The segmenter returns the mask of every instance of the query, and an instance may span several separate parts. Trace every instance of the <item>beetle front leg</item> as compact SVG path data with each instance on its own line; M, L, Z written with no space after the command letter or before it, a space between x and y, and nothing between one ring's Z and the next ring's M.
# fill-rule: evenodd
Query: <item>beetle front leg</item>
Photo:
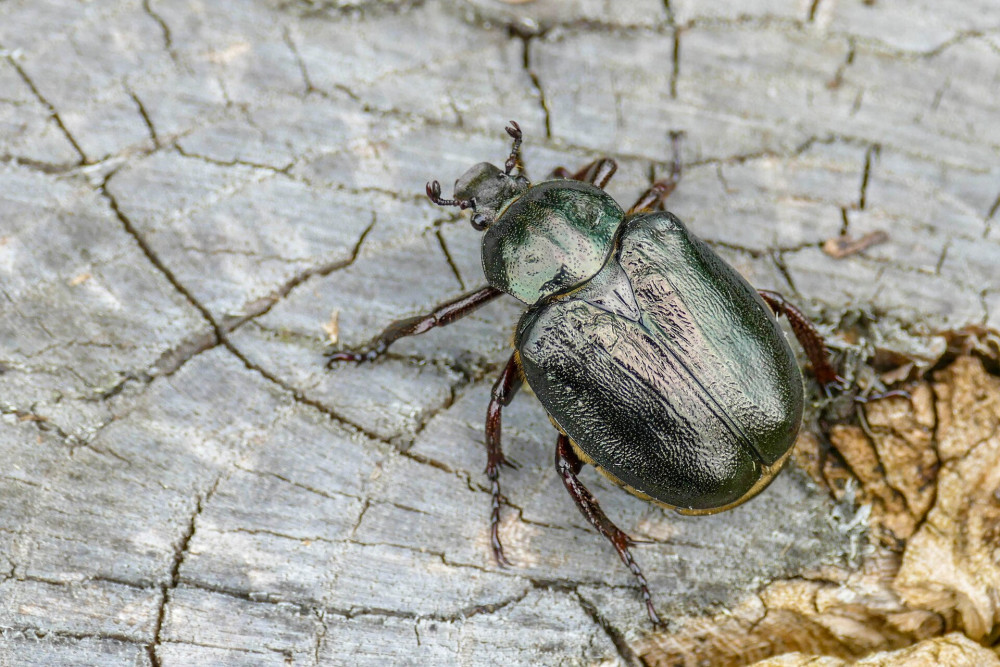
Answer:
M680 181L682 164L680 158L680 140L682 132L670 132L672 147L672 156L671 171L668 177L655 182L633 205L626 214L651 211L658 207L662 207L664 201L675 189Z
M586 165L575 173L573 173L563 167L558 167L551 173L550 178L561 178L571 180L584 181L595 185L603 189L617 170L618 166L615 160L605 157L594 161Z
M661 626L662 622L655 609L646 579L629 551L634 542L627 534L616 526L601 509L597 500L578 478L578 474L583 464L570 443L568 436L561 432L558 439L555 459L556 467L566 488L580 511L597 530L611 542L621 559L636 578L650 619L655 626Z
M325 353L329 358L326 365L329 369L336 363L344 361L360 362L373 360L384 354L392 343L401 338L424 333L433 328L447 325L465 316L499 296L503 293L490 285L465 294L453 300L440 305L430 313L392 322L382 332L359 351L333 350Z
M491 486L491 505L490 524L491 546L498 565L505 566L511 565L503 553L502 543L499 538L499 530L500 510L502 499L499 482L499 469L502 464L513 465L504 458L501 445L502 417L502 408L509 405L523 381L523 373L518 352L514 351L504 369L491 390L491 398L487 411L486 427L487 465L485 471Z
M759 294L774 312L776 316L784 315L788 320L793 332L806 354L812 366L813 373L819 383L828 391L830 387L840 386L845 381L838 374L830 362L824 340L810 320L798 309L790 303L779 293L768 290L758 290Z

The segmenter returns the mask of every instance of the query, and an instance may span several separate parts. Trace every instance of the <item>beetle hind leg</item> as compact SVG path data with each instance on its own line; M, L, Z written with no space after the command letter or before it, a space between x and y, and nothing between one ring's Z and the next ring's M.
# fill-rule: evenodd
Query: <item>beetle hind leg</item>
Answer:
M844 380L838 374L830 362L824 340L810 320L800 310L790 303L779 293L768 290L757 290L761 297L774 312L776 317L784 315L788 320L793 332L806 354L812 366L814 376L828 394L831 388L844 387Z
M586 165L574 173L563 167L558 167L551 173L550 178L558 178L588 182L597 186L603 189L617 170L618 166L616 161L610 158L605 157L594 161Z
M629 547L636 543L610 520L600 507L597 500L578 478L578 474L583 464L566 435L561 432L558 439L555 459L556 467L567 490L580 511L597 530L612 543L621 559L636 578L650 619L655 626L661 626L662 622L654 607L648 585L639 565L632 556Z
M664 200L676 189L681 177L680 142L682 132L670 132L672 147L672 156L671 171L667 178L657 181L645 192L640 197L627 212L630 215L636 213L654 211L657 207L662 208Z
M487 464L485 472L490 482L491 494L490 532L492 550L498 564L502 566L511 565L504 555L499 535L500 508L503 501L499 481L499 469L502 464L512 465L504 456L501 445L502 408L509 405L523 381L523 374L519 355L515 350L491 391L491 399L487 410L486 429Z

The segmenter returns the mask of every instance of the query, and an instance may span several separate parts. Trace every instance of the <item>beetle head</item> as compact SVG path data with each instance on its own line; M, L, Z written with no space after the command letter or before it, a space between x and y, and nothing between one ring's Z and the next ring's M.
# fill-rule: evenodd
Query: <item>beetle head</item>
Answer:
M427 184L427 194L434 203L444 206L457 206L463 209L470 208L474 211L470 222L474 228L481 231L486 229L509 203L524 193L531 185L521 166L519 152L521 140L521 131L517 123L511 121L510 127L504 128L514 141L512 150L503 170L489 163L483 162L472 167L456 181L453 199L449 200L441 198L441 187L437 180Z
M470 208L474 211L470 222L474 228L481 231L486 229L495 220L498 213L505 208L508 203L525 192L531 184L523 174L513 175L506 173L490 163L483 162L472 167L456 181L453 199L449 200L441 198L440 184L435 180L427 185L427 194L434 203L444 206L457 206L463 209Z
M472 167L455 182L455 199L471 200L473 209L472 223L474 227L481 230L486 228L509 202L524 193L529 185L528 179L521 175L509 175L492 164L484 162Z

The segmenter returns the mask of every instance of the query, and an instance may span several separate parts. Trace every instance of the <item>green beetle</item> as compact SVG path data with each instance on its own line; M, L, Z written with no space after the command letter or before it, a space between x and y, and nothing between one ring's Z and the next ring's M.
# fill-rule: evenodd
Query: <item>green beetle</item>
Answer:
M472 227L484 232L481 255L488 286L440 306L429 314L394 322L361 351L330 351L330 362L373 360L397 339L452 322L506 292L528 305L516 328L513 353L493 388L486 419L487 475L491 483L491 540L497 562L507 564L498 533L501 503L498 468L505 463L500 440L502 410L526 380L558 430L555 467L581 512L612 544L637 579L651 620L660 623L645 579L630 552L631 539L609 520L577 475L585 462L638 497L686 514L715 513L747 501L768 486L789 455L801 422L804 389L796 360L775 318L785 315L824 387L842 382L828 360L823 341L804 315L775 292L757 291L661 205L680 179L679 134L673 136L674 158L671 176L655 184L626 212L603 189L618 167L611 158L600 159L573 173L557 168L552 179L532 186L520 164L521 130L513 120L506 130L515 142L503 170L486 162L472 167L456 183L453 199L443 199L438 181L427 184L428 197L438 205L472 209Z

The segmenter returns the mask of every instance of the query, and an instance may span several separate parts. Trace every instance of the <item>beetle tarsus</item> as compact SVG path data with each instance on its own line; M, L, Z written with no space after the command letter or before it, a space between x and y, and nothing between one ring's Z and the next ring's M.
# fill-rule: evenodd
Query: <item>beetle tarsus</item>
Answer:
M325 365L329 370L336 364L344 362L353 362L358 363L372 361L385 352L384 348L381 350L375 348L362 351L351 351L335 350L324 353L329 358Z
M496 381L491 391L491 399L487 408L486 429L487 464L485 472L490 482L491 498L490 524L491 546L497 562L500 566L511 565L505 557L499 535L500 509L505 500L501 494L499 479L499 467L504 464L514 467L504 456L501 444L502 422L502 408L510 404L523 381L523 374L518 353L514 352L509 359L503 371Z
M583 484L577 476L583 464L573 448L567 435L560 433L557 443L555 461L557 469L567 490L580 511L597 530L612 543L620 558L636 579L650 619L656 627L662 626L662 622L655 609L647 581L641 570L628 548L635 542L608 518L593 495Z
M499 481L498 477L491 480L491 511L490 538L492 551L497 565L503 568L511 566L510 561L505 557L502 543L499 536L499 521L501 504L506 500L500 493Z
M505 174L510 175L515 168L518 168L519 174L522 169L520 158L520 149L523 135L519 125L511 119L510 126L505 127L505 131L513 140L513 145L510 154L505 163Z
M617 162L611 158L602 157L584 166L574 173L563 167L558 167L552 171L550 178L558 178L588 182L603 189L618 169Z
M511 120L509 122L509 126L504 129L515 141L520 142L523 136L520 127L515 121Z
M326 365L329 369L339 363L348 361L361 363L373 361L386 353L390 345L401 338L421 334L434 328L447 325L465 316L499 296L502 292L490 286L487 286L462 295L457 298L439 305L432 312L391 322L380 334L360 350L356 351L344 350L332 350L324 353L329 358Z
M628 211L628 215L644 212L650 212L658 208L662 209L664 200L675 190L681 178L682 166L680 155L680 143L683 133L678 131L674 131L670 133L672 148L672 153L671 171L667 178L654 182L650 187L632 206Z

